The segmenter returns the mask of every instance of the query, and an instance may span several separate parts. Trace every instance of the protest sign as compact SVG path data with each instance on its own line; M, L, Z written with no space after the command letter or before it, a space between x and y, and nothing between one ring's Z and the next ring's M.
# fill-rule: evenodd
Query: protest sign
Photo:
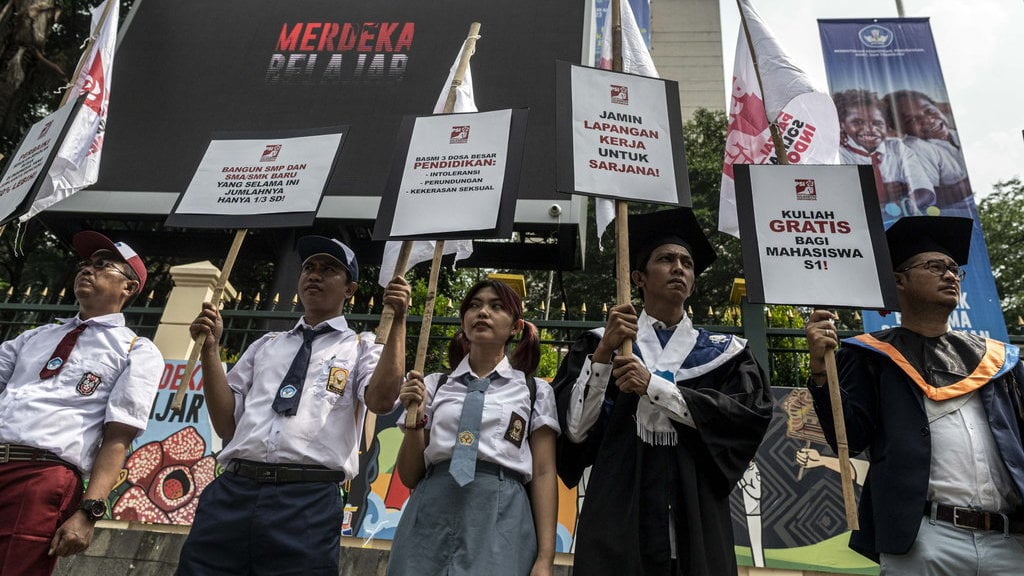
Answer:
M407 117L403 123L388 185L382 200L373 236L375 240L415 239L495 238L511 236L526 129L527 110L500 110L479 113Z
M558 62L556 82L557 115L556 126L556 188L562 192L662 204L690 206L690 197L686 164L682 141L682 126L676 82Z
M33 125L26 134L0 175L0 226L26 213L40 192L50 193L54 187L46 175L69 129L71 122L84 100L84 96L64 105L54 112Z
M738 207L748 299L756 303L844 306L892 310L898 308L895 286L879 210L871 166L759 165L737 165L735 169Z
M318 210L327 181L338 158L348 127L341 126L320 129L279 132L215 134L185 193L181 195L166 222L168 226L215 228L297 227L311 225Z

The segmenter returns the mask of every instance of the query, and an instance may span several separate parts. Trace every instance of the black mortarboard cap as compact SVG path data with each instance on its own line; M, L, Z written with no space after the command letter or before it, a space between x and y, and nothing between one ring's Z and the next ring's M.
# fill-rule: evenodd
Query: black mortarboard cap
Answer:
M694 262L694 274L699 275L714 262L717 256L713 247L704 233L692 210L688 208L674 208L672 209L629 216L629 245L632 270L640 270L646 263L652 251L663 244L677 244L687 248Z
M961 266L967 264L970 247L973 220L969 218L941 216L910 216L901 218L886 231L888 247L894 270L913 256L925 252L939 252L948 256Z

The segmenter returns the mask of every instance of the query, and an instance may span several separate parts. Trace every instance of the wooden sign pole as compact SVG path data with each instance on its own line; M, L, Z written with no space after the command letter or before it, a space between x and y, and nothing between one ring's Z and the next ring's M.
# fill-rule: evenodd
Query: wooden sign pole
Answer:
M473 22L470 26L468 35L461 52L459 62L445 102L443 113L448 114L453 113L457 95L457 88L463 84L470 60L475 50L475 44L478 37L481 25L479 22ZM386 343L394 318L394 309L390 306L384 305L376 334L376 343L382 344ZM395 270L396 276L404 275L408 262L413 240L404 240L402 244Z
M843 497L846 514L847 525L850 530L859 530L855 496L853 488L853 470L849 455L845 423L842 411L842 406L834 350L829 350L825 357L827 376L836 435ZM744 14L742 2L737 0L741 21L753 64L759 88L763 97L764 91L756 54ZM774 118L767 118L777 159L780 165L788 165L787 151Z
M212 303L219 308L230 274L248 230L243 228L236 231L234 239L217 280L211 299ZM174 396L171 407L176 412L181 412L183 406L184 398L200 355L201 351L206 339L205 334L201 334L195 340L186 365L185 376Z

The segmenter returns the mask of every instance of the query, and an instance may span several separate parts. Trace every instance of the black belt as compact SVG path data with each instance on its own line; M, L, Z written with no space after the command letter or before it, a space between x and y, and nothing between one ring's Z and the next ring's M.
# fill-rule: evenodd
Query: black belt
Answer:
M0 444L0 464L11 462L25 462L34 461L58 463L73 468L69 463L49 451L28 446L13 444Z
M477 459L475 471L477 475L482 474L497 476L501 479L509 478L524 484L524 478L522 474L495 463ZM426 472L427 476L438 473L448 473L450 459L431 465Z
M332 470L319 466L310 466L260 463L241 460L232 460L225 470L261 483L323 482L339 483L345 481L345 475L343 471Z
M1024 521L1017 517L1011 518L1005 514L969 508L936 504L935 509L935 519L950 523L959 528L974 530L982 530L1020 534L1024 533ZM926 516L931 517L932 513L932 502L926 502L924 512Z

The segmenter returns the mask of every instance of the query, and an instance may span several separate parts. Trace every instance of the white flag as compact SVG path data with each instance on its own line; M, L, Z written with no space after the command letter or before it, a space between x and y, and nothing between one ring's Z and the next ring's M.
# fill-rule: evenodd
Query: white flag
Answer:
M48 173L48 178L29 211L19 218L24 222L55 203L66 198L97 181L106 122L110 91L112 69L119 17L119 0L107 0L92 10L91 37L96 38L89 51L83 55L81 70L69 91L68 102L84 93L88 96L79 110ZM103 14L107 3L112 3L104 20Z
M741 18L745 21L751 37L765 94L761 94L748 44L741 23L735 56L733 83L723 166L719 214L719 230L739 237L733 164L755 164L778 163L770 134L769 117L777 124L787 150L787 163L834 164L838 162L839 132L838 116L831 97L813 85L802 70L789 59L766 25L747 0L740 0Z
M379 285L386 286L397 275L403 275L416 264L425 261L432 260L435 247L435 241L413 241L407 268L400 271L396 270L397 258L402 242L388 241L386 246L378 280ZM456 88L456 99L453 112L477 112L473 92L471 69L467 66L462 84ZM472 240L451 240L444 243L444 254L455 254L456 262L470 256L473 251ZM443 113L451 86L454 81L462 50L453 64L433 110L435 114ZM462 48L465 49L465 41Z
M620 5L620 20L622 39L621 43L622 61L622 72L651 77L659 77L658 73L628 0L621 0ZM599 248L601 239L608 226L615 218L615 205L613 200L602 198L595 198L595 217ZM609 12L605 17L598 67L611 70L613 66L612 31L612 16Z

